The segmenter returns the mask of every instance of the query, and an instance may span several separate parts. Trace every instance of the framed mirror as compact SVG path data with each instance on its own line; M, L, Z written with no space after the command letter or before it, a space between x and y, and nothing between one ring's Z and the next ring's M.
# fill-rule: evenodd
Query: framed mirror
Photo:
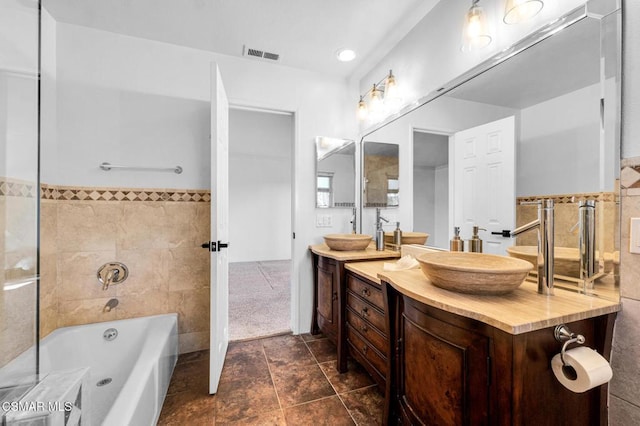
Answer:
M407 167L412 172L401 174L400 189L405 195L397 213L403 223L403 230L430 233L429 245L448 249L454 226L460 226L462 239L471 239L473 225L486 229L480 232L485 252L522 257L535 261L530 252L536 250L537 236L535 230L516 238L503 237L501 230L510 230L536 219L538 209L532 204L544 199L554 199L555 206L556 286L580 292L578 234L578 202L590 200L596 203L596 241L598 265L594 287L587 292L617 299L617 275L619 260L619 228L618 187L620 164L620 10L602 17L588 14L585 6L525 39L504 53L492 58L422 99L419 106L392 118L363 137L363 147L371 142L394 143L400 147L400 168Z
M316 208L355 208L356 175L355 171L356 159L355 141L351 140L317 136L315 140L316 150Z
M369 208L390 208L399 206L399 148L397 144L387 143L382 143L367 141L363 146L363 179L362 183L363 193L363 206Z

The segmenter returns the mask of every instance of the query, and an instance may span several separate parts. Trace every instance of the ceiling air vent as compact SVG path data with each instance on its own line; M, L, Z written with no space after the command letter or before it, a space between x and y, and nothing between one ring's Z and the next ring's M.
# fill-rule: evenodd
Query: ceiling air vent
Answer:
M243 48L243 56L254 58L258 58L267 60L272 61L278 61L280 56L279 54L275 53L267 52L259 49L249 48L245 45Z

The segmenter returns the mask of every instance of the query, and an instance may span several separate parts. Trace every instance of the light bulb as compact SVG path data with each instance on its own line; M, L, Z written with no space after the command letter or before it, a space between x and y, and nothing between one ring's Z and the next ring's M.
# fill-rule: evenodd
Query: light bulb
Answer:
M368 109L366 104L361 95L360 100L358 103L357 112L357 116L359 120L366 120L368 116Z
M390 107L394 108L398 106L402 103L402 100L397 82L391 69L385 83L384 98L384 103Z
M507 0L505 8L505 14L503 20L506 24L515 24L520 23L532 18L540 12L544 5L543 0Z
M379 113L381 112L383 106L380 92L377 88L375 83L373 86L370 97L370 104L369 109L372 114Z
M486 19L483 8L477 5L480 0L474 0L471 7L466 14L463 32L463 37L462 50L466 51L482 49L490 44L492 40L491 36L489 34Z

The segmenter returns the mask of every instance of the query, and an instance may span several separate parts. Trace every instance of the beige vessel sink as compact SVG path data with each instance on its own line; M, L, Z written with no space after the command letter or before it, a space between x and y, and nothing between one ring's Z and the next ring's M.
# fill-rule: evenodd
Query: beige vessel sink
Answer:
M329 234L324 236L325 242L330 249L340 251L352 251L365 250L372 240L372 236L361 234Z
M456 252L439 252L420 255L417 259L424 274L434 285L448 290L465 293L495 295L508 293L520 286L533 266L530 262L515 258L482 253Z
M429 237L429 234L420 232L402 232L402 239L401 244L415 244L424 245ZM393 232L386 232L384 235L384 239L385 243L389 244L393 243Z
M580 274L580 254L578 248L560 247L554 247L554 274L558 275L562 275L575 278L579 278ZM538 251L537 246L513 246L507 248L508 254L513 257L528 261L533 264L535 269L537 266L537 257ZM596 252L596 258L599 256Z

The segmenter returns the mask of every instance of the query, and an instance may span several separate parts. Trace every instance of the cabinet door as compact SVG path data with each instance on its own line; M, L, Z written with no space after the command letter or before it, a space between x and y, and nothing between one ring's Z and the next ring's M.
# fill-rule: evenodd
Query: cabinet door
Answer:
M336 312L335 308L337 297L337 291L335 283L334 273L319 267L317 268L318 280L318 302L317 311L319 315L321 315L326 322L333 324L336 318Z
M474 425L489 424L489 379L490 375L489 338L444 322L427 315L409 304L405 304L405 312L400 315L398 350L399 360L397 364L398 374L398 397L403 423L435 425Z

